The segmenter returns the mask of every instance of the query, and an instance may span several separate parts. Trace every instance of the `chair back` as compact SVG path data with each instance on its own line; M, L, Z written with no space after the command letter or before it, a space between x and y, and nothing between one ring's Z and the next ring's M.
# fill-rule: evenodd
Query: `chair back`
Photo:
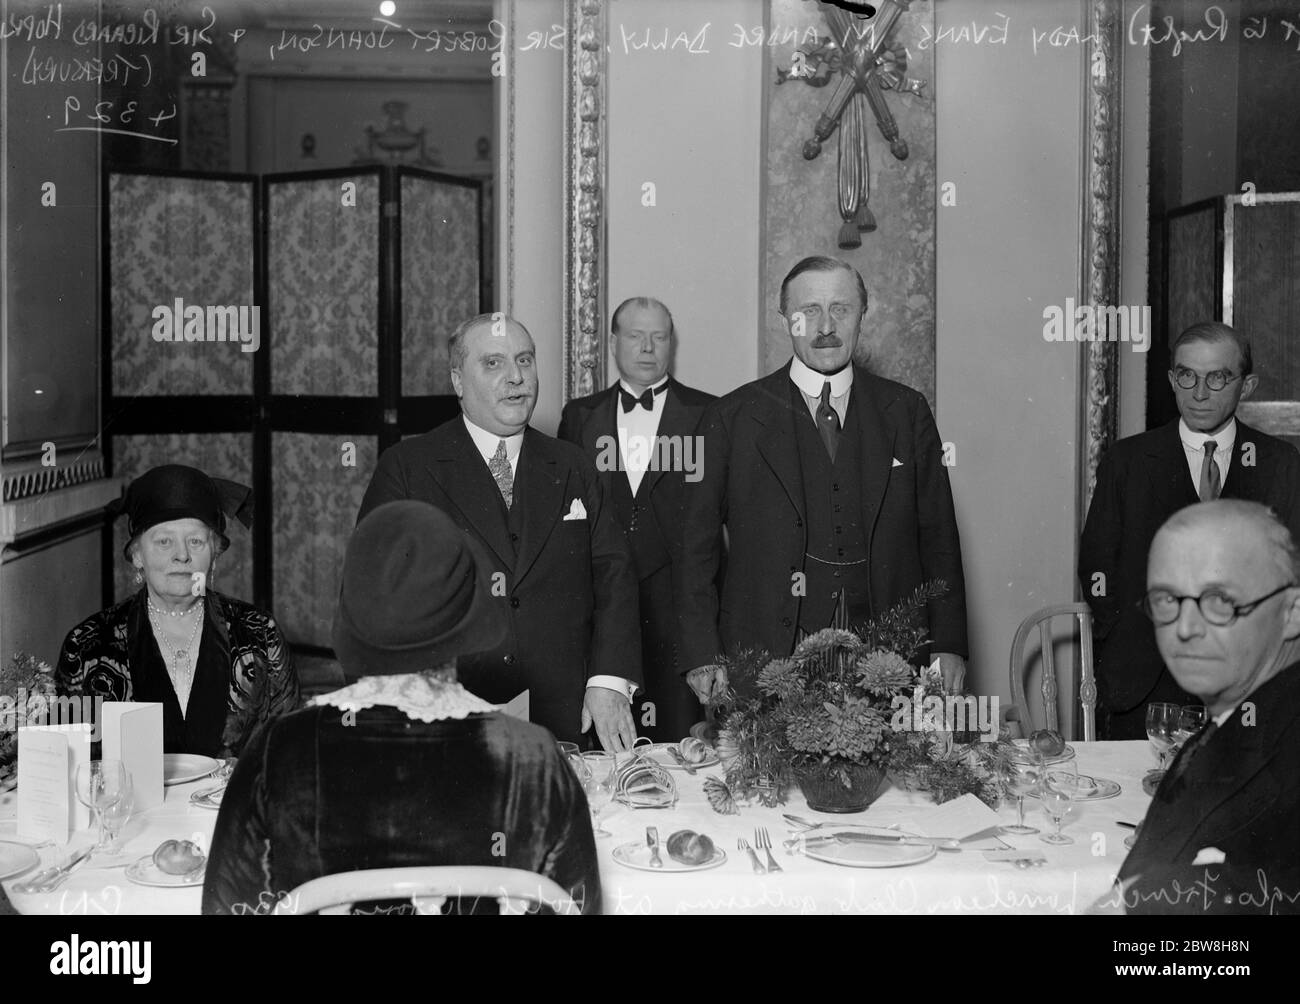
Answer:
M403 900L413 905L417 914L439 914L447 899L457 897L496 898L501 915L525 913L530 904L544 905L558 914L579 914L580 910L568 893L550 878L526 870L491 866L426 866L359 870L320 877L301 884L283 900L284 906L274 912L290 914L348 914L355 903L378 900Z
M1008 721L1018 720L1026 736L1033 730L1024 685L1024 652L1027 641L1035 626L1039 628L1042 665L1041 694L1045 707L1046 728L1059 732L1057 701L1058 690L1051 623L1056 617L1069 616L1077 618L1079 628L1081 664L1079 693L1083 716L1083 741L1094 741L1096 737L1095 712L1097 693L1094 676L1092 622L1091 610L1085 602L1079 602L1044 607L1024 619L1017 630L1010 652L1010 681L1014 708L1007 715Z

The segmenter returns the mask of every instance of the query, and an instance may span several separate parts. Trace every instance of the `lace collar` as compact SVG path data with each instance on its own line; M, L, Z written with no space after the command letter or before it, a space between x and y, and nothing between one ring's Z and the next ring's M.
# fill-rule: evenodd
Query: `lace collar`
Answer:
M341 689L315 698L311 704L330 706L353 712L376 706L394 707L411 719L428 723L448 719L463 719L472 714L496 712L498 708L471 693L458 683L436 672L364 677Z

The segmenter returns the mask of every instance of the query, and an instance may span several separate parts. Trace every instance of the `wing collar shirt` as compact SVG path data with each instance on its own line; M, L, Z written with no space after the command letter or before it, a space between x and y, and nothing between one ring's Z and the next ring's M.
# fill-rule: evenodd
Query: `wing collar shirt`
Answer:
M802 394L811 416L816 423L816 411L820 405L820 398L825 382L829 379L831 386L830 402L839 419L841 428L844 428L849 399L853 384L853 368L850 362L834 375L826 375L812 369L796 356L791 361L790 378Z
M670 379L666 376L649 388L653 393L652 409L648 411L638 403L630 412L625 412L620 402L616 408L619 446L632 495L635 496L654 455L657 431L663 415L667 391L658 392ZM621 389L635 397L639 397L624 379L619 381Z
M513 477L517 477L518 462L524 436L523 432L506 437L501 437L478 426L462 414L463 421L486 466L496 452L499 442L505 439L507 459L510 464ZM613 690L625 695L630 703L637 687L632 682L620 677L605 675L595 675L588 678L587 687L600 687Z

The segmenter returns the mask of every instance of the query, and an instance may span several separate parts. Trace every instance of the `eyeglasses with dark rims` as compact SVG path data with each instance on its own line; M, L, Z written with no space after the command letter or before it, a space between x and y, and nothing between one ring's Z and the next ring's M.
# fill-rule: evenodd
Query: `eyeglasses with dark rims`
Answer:
M1184 601L1191 600L1195 602L1204 620L1213 626L1229 626L1239 618L1247 616L1265 602L1287 589L1295 587L1297 583L1289 582L1250 602L1239 604L1221 589L1211 588L1196 596L1178 595L1162 589L1151 589L1139 603L1140 610L1158 626L1164 626L1172 623L1178 619Z
M1187 390L1195 389L1199 382L1203 379L1208 390L1216 392L1223 390L1228 384L1240 378L1240 374L1234 374L1226 370L1219 370L1208 373L1203 377L1195 371L1185 367L1176 367L1173 372L1176 384L1181 388Z

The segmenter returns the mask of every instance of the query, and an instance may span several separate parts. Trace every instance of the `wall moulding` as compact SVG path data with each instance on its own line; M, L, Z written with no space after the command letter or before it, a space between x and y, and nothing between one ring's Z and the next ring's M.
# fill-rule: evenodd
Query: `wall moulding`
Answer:
M564 402L595 392L605 385L603 319L605 312L606 256L604 197L606 188L606 71L607 15L603 0L565 0L566 48L564 148L565 152L565 221L563 329Z
M1083 62L1084 84L1083 137L1080 302L1100 306L1118 305L1120 290L1119 248L1121 140L1121 107L1123 27L1119 0L1088 0L1088 45ZM1081 342L1081 404L1079 448L1079 496L1078 519L1081 526L1094 490L1099 460L1116 438L1118 425L1118 355L1121 343L1099 340Z

